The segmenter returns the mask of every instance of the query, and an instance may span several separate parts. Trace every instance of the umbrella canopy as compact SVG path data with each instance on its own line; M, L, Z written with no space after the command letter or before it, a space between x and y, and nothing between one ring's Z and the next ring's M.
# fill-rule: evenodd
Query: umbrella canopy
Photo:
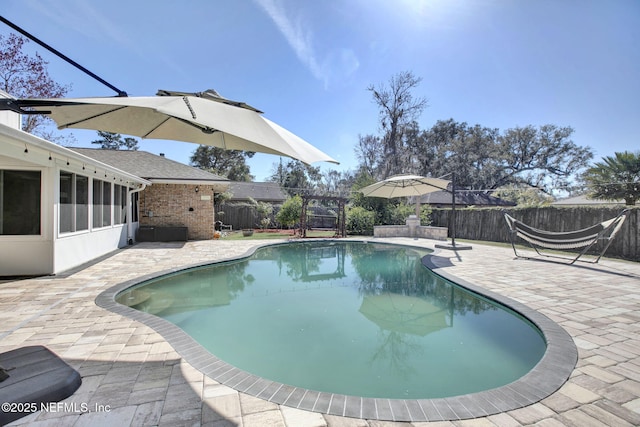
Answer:
M59 129L71 128L99 130L136 136L141 138L183 141L204 145L219 147L229 150L241 150L288 156L308 164L321 161L338 162L304 140L262 116L260 111L246 104L221 97L213 90L200 93L191 93L159 91L158 96L138 97L114 97L10 100L3 108L25 113L25 108L48 115L55 121Z
M447 189L450 181L436 178L431 178L414 175L398 175L370 185L359 190L364 196L371 197L391 198L400 197L404 197L421 196L429 193Z
M416 197L416 216L419 217L420 205L420 196L433 192L447 189L450 181L437 178L431 178L415 175L396 175L358 190L365 196L370 197L393 198L398 197Z
M416 217L420 218L420 197L426 194L444 190L452 193L451 237L452 241L451 248L471 249L471 246L461 247L456 246L455 239L455 207L456 203L455 196L456 191L455 178L455 173L452 173L452 181L445 180L437 178L431 178L414 175L399 175L391 177L358 190L366 196L371 197L393 198L396 197L409 197L414 196L416 200ZM447 188L451 185L451 189Z
M389 331L422 336L449 327L446 320L446 311L421 298L391 293L365 296L359 310L366 318L375 323L381 328Z

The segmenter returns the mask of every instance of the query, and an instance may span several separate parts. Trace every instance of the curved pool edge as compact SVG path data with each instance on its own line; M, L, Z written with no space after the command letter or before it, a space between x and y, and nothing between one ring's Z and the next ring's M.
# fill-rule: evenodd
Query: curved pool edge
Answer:
M99 307L147 325L162 336L187 363L214 380L236 390L277 404L325 414L356 418L387 421L405 421L409 422L446 421L484 417L524 407L538 402L557 391L569 378L577 362L578 354L574 341L568 333L549 318L521 303L473 284L445 271L432 262L439 251L423 257L423 265L442 277L483 296L496 301L523 316L540 329L548 346L541 360L527 374L510 384L489 390L457 396L433 399L405 399L367 398L315 391L280 383L262 378L233 366L217 358L177 326L159 317L124 306L115 301L116 295L126 289L153 278L210 264L246 258L265 246L284 244L289 242L275 242L256 245L242 255L165 270L120 283L100 293L94 300ZM378 242L374 243L394 244L398 246L413 246L405 243ZM348 239L372 243L371 239ZM422 249L426 247L413 245Z

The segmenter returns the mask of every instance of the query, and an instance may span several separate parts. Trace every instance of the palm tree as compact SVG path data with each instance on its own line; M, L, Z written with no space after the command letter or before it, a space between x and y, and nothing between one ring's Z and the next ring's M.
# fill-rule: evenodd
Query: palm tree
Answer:
M640 197L640 152L633 153L626 151L624 152L616 152L614 156L607 156L586 171L583 177L589 188L589 197L608 200L617 200L624 199L627 205L634 205Z

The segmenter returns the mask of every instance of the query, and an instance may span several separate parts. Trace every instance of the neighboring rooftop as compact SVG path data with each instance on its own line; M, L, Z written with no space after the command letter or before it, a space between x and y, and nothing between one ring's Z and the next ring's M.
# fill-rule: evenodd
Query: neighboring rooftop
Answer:
M230 182L229 190L233 195L230 201L242 201L249 200L251 198L257 201L268 202L283 202L287 199L287 195L283 192L278 183L272 182Z
M222 182L227 183L228 179L208 172L167 158L162 155L156 155L145 151L131 150L114 150L87 148L80 148L70 147L70 149L79 153L137 176L152 181L164 180L179 181L199 181Z
M457 205L464 206L488 207L505 206L516 206L515 203L480 192L473 191L457 190L455 200ZM436 191L422 196L421 201L422 204L428 204L432 206L440 206L444 205L448 206L452 204L452 195L450 192L442 191Z
M622 200L614 200L592 199L585 195L580 195L576 196L558 200L552 203L552 205L574 206L579 205L600 205L598 206L607 205L624 205L626 201Z

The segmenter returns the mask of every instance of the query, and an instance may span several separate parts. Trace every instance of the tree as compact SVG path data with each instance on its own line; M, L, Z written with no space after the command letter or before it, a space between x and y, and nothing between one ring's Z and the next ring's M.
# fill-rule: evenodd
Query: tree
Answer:
M210 172L227 178L233 181L251 182L254 178L250 173L250 169L245 160L253 157L255 153L246 151L226 150L222 148L202 145L200 145L194 152L190 159L191 165Z
M259 225L263 230L267 228L271 223L271 218L270 218L273 213L273 205L269 203L263 202L259 202L254 199L249 197L248 201L249 205L253 207L257 213L260 219Z
M529 126L512 128L502 132L495 128L488 128L477 124L473 126L450 119L444 121L440 120L430 129L423 132L409 143L410 158L414 159L414 165L404 168L409 172L436 177L455 172L458 187L462 188L491 191L506 185L522 185L543 190L549 194L553 187L565 186L573 176L586 167L593 154L588 147L579 147L570 138L573 132L572 128L547 124L539 127Z
M412 171L419 175L439 177L455 172L457 184L460 188L477 189L484 189L491 188L498 172L500 155L497 144L498 129L484 127L478 124L472 126L449 119L444 121L440 120L431 128L413 139L409 147L414 164Z
M296 195L287 199L283 204L280 210L276 215L276 220L281 224L289 228L293 226L299 222L302 211L302 198L298 195Z
M355 150L359 162L360 168L364 170L368 175L373 176L378 175L379 166L383 163L384 157L382 147L382 142L379 137L372 135L359 135L358 145Z
M524 185L517 185L512 184L498 188L493 195L502 199L516 203L519 206L527 206L531 207L548 205L554 201L554 198L538 189Z
M115 133L102 131L98 131L98 136L102 139L95 140L90 143L95 144L99 144L101 149L116 150L138 150L138 140L132 137L125 137L124 140L121 134Z
M557 187L566 187L581 170L587 167L593 154L590 148L577 146L571 139L573 128L551 125L516 127L502 132L498 129L458 122L452 119L438 121L429 130L421 130L416 120L426 106L425 98L414 98L412 91L417 87L421 80L408 71L393 76L388 86L368 86L379 108L382 136L369 135L360 136L355 152L359 162L359 173L363 173L377 181L394 174L413 173L426 176L441 177L455 172L458 187L489 192L506 185L523 185L550 193Z
M332 169L330 169L322 173L322 180L318 187L318 189L322 194L348 197L355 179L354 173L348 170L342 172Z
M626 205L634 205L640 198L640 152L633 153L627 151L623 152L617 152L612 156L603 157L602 161L596 163L584 173L583 178L589 187L589 196L593 198L609 200L625 200Z
M531 125L523 128L517 127L506 131L499 139L499 151L502 157L500 174L491 188L495 188L510 183L524 183L536 188L562 187L568 185L569 179L587 166L593 155L590 148L577 146L570 138L574 131L571 127L559 127L555 125L547 124L536 129Z
M380 179L385 179L394 174L403 173L403 155L407 153L404 147L403 138L408 127L413 124L427 105L427 99L420 97L414 97L412 91L421 83L421 78L416 77L410 71L404 71L391 77L388 86L384 85L377 86L371 85L366 89L372 93L374 101L379 106L379 116L381 128L383 135L381 139L382 145L380 152L382 156L380 166L382 167Z
M322 176L318 167L306 165L299 161L292 159L283 164L282 159L278 164L274 164L272 174L268 180L279 183L280 187L291 196L298 194L308 193L320 183Z
M24 52L24 47L30 40L12 33L7 36L0 35L0 88L16 98L57 98L64 97L71 88L71 85L62 85L56 82L49 76L47 68L48 63L37 52L32 56ZM53 134L47 127L54 122L44 114L22 115L22 127L24 131L32 133L50 141L59 142L74 137L70 136L65 137Z

